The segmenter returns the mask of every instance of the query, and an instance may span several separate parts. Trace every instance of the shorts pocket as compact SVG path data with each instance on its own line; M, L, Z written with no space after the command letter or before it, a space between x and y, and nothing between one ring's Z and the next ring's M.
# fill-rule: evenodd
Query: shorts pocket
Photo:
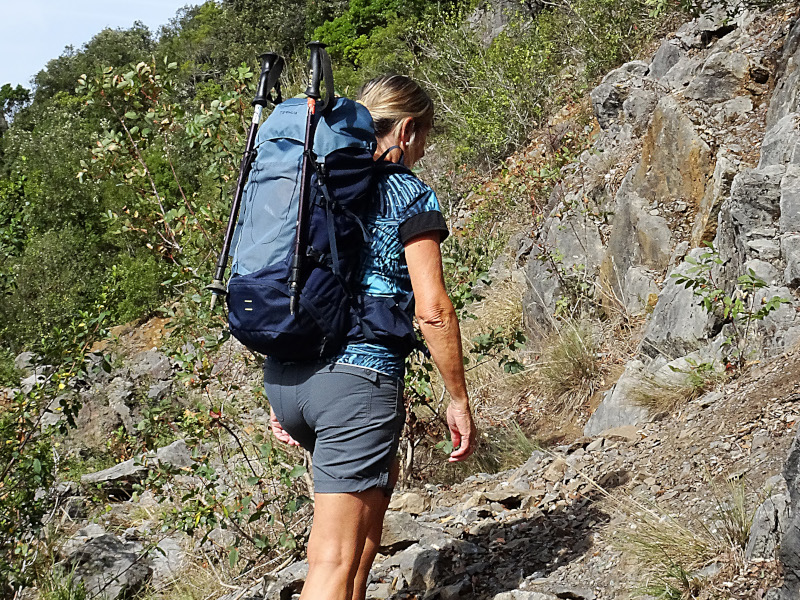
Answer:
M376 389L376 377L377 373L358 367L346 365L334 365L319 380L320 385L316 392L327 401L318 403L319 411L317 426L336 428L348 428L354 425L365 426L371 422L371 407Z

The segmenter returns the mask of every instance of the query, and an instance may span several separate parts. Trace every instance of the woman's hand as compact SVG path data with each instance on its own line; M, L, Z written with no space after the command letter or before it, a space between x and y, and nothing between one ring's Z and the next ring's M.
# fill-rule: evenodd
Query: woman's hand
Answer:
M270 426L275 437L280 441L292 446L300 446L300 444L289 435L283 428L278 420L274 410L270 409Z
M475 450L477 442L477 431L469 407L462 408L451 402L448 406L446 416L454 450L450 453L449 462L457 462L462 461L469 457Z

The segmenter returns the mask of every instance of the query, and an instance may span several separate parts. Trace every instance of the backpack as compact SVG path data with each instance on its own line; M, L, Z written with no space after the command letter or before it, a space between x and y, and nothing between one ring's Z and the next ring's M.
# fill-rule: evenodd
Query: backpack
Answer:
M248 348L280 361L301 361L327 358L338 354L349 341L375 341L407 354L418 344L410 313L413 297L397 303L393 299L364 296L355 293L360 274L362 247L369 237L362 221L375 192L377 179L389 173L411 173L405 166L372 159L377 145L371 116L365 107L347 98L337 98L328 109L314 116L315 124L311 157L313 163L308 206L308 226L297 310L291 315L289 281L297 222L306 117L306 99L296 98L279 103L257 132L256 153L244 191L242 206L233 238L231 277L228 284L228 320L231 333Z

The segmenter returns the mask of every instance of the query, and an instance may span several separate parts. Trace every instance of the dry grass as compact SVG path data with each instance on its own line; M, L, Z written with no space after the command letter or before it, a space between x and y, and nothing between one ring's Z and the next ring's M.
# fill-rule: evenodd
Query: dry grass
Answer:
M744 552L750 533L756 509L764 499L762 494L752 499L747 495L745 481L729 481L722 484L709 483L709 493L713 499L713 513L705 515L676 514L653 502L643 502L629 496L611 499L624 517L625 527L612 533L610 537L613 545L636 562L642 569L641 591L657 598L684 599L684 598L714 597L715 577L704 574L701 569L714 563L720 565L720 574L742 571Z
M598 388L602 379L601 344L598 326L587 320L576 320L565 323L561 329L543 343L543 357L538 370L538 378L544 390L555 402L554 409L563 412L575 412Z
M487 296L481 301L470 307L470 311L476 318L461 321L462 339L465 354L470 356L475 346L472 340L479 335L495 329L502 329L510 332L522 329L522 302L523 290L521 284L509 279L494 284L487 291ZM527 370L513 375L505 372L496 357L470 363L466 368L467 384L476 407L485 408L506 404L515 398L532 384L531 372ZM523 352L510 350L506 347L498 347L498 352L524 363Z
M634 393L634 402L649 409L651 413L672 413L679 407L702 395L703 388L689 384L670 384L650 378L637 387Z

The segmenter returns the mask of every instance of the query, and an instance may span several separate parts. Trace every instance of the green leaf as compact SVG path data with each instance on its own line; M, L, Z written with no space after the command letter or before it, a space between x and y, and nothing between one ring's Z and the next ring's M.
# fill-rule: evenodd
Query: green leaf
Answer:
M127 111L124 116L128 119L135 119L138 117L137 113L132 111Z
M288 475L290 478L295 479L305 474L307 470L304 466L300 465L295 465L291 470Z
M234 547L230 550L229 557L229 564L231 568L234 568L239 559L239 554L238 549Z
M39 459L34 459L32 465L32 466L34 473L39 474L41 473L42 469L41 463Z

